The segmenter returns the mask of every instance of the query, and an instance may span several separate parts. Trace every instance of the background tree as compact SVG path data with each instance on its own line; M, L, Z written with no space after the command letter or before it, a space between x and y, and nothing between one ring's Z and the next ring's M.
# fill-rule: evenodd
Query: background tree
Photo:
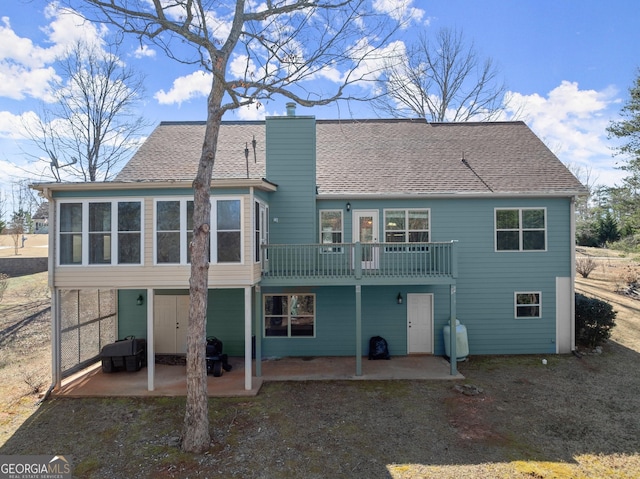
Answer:
M629 99L620 112L621 120L611 122L607 130L610 138L621 140L620 144L614 148L615 154L623 157L625 163L619 168L629 173L622 181L622 186L611 188L607 192L610 198L611 207L616 211L624 234L632 234L640 230L640 69L633 85L629 91L630 95Z
M436 33L432 40L426 33L421 34L416 43L408 47L406 53L389 61L379 82L379 94L373 103L376 110L380 113L394 117L421 117L430 122L441 122L488 121L496 119L506 109L505 100L506 87L499 78L499 71L491 58L481 59L472 42L466 42L461 31L444 28Z
M91 7L83 12L89 18L113 24L125 32L154 43L168 56L181 62L197 65L210 74L211 88L208 96L205 135L198 169L193 184L194 193L193 236L191 245L190 305L187 338L187 400L181 449L192 452L202 452L210 447L205 355L210 219L210 187L221 120L225 112L242 107L259 107L261 103L276 96L284 97L304 106L324 105L348 96L346 89L353 84L367 79L373 66L367 63L388 40L390 32L381 21L393 17L374 13L369 0L322 1L318 0L269 0L265 2L200 0L66 0L67 4ZM340 83L329 93L304 90L304 81L324 73L327 69L340 72Z
M143 84L144 78L125 65L119 57L119 48L117 43L110 46L108 50L103 50L102 46L79 41L59 60L57 71L61 79L52 86L51 92L53 99L44 109L37 123L25 125L28 135L44 154L50 164L51 174L57 182L61 180L60 169L64 168L65 176L84 181L103 181L111 179L117 172L119 166L139 144L137 139L148 125L141 116L136 116L135 112L144 92Z

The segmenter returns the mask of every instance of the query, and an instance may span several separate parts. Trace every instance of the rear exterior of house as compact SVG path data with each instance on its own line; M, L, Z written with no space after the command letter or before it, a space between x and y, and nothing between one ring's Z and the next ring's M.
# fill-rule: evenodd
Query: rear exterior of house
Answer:
M370 336L385 337L392 355L445 354L442 328L456 317L467 327L469 354L567 353L573 349L574 199L585 190L523 122L432 124L413 120L326 121L292 115L268 118L263 122L229 122L222 125L211 192L212 218L207 333L223 340L225 354L244 356L250 367L251 357L316 356L356 356L356 374L360 373L362 355L367 355ZM190 214L193 203L191 184L199 157L205 123L161 123L113 182L92 184L56 184L36 185L49 198L50 270L54 317L54 378L58 383L65 374L93 360L103 344L131 335L147 338L149 358L157 354L185 354L188 311Z

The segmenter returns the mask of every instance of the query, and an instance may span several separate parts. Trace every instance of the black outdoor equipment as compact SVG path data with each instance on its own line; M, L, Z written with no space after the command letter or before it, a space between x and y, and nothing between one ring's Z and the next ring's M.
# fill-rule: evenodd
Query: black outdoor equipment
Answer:
M147 354L146 339L127 336L127 337L110 344L105 345L102 349L100 354L102 365L102 372L109 373L122 370L129 372L139 371L142 367L147 365Z
M369 360L373 360L384 359L389 360L390 358L387 341L383 338L379 336L375 336L370 338L369 345Z
M223 343L215 337L208 337L206 344L206 358L207 374L213 374L214 377L219 377L223 374L223 370L228 372L233 368L228 362L228 355L222 353L223 349Z

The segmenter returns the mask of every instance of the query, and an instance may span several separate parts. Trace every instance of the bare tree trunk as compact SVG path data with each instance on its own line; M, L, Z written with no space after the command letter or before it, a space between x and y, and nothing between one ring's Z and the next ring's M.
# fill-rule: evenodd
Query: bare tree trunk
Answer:
M219 81L214 83L208 102L208 116L203 148L196 177L193 184L194 192L194 234L191 244L190 305L187 339L187 398L182 439L182 449L186 452L201 453L209 449L211 440L209 429L206 359L206 326L208 291L209 242L211 228L210 221L210 187L222 114L221 103L224 92Z

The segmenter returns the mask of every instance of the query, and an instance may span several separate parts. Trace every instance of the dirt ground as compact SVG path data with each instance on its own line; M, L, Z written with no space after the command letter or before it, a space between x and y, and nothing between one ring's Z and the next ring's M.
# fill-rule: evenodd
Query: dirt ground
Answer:
M379 381L267 383L256 398L210 399L212 448L204 455L183 454L178 448L185 398L128 399L55 399L36 405L48 385L50 357L46 273L11 280L0 307L0 454L60 454L72 460L75 477L90 478L396 478L638 478L640 469L640 328L639 301L614 292L623 275L640 263L618 254L583 250L599 263L588 279L577 278L577 290L610 300L618 312L616 329L601 354L584 351L582 355L544 356L539 355L473 357L458 366L467 379L456 383L447 381Z

